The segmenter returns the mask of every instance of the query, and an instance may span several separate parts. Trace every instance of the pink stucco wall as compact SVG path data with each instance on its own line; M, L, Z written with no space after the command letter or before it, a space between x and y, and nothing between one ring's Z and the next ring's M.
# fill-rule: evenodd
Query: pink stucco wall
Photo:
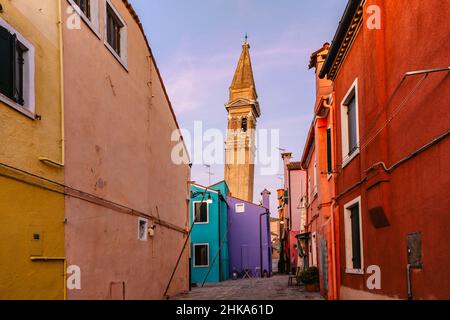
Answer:
M84 23L81 30L64 30L65 127L66 139L66 184L94 195L161 219L182 229L188 229L188 184L190 170L188 165L175 165L171 160L171 132L178 128L162 84L140 28L122 0L112 0L113 4L123 17L128 27L128 72L105 46L103 34L104 1L99 1L101 40ZM161 299L186 236L182 232L160 225L156 226L154 237L144 241L138 240L138 217L123 210L109 207L104 203L96 204L77 197L66 196L66 243L67 261L69 265L78 265L81 269L81 290L68 291L68 299ZM177 293L188 289L188 253L185 253L168 294ZM67 7L65 2L62 9L64 15Z
M299 232L301 229L301 225L306 223L302 219L301 199L306 193L306 172L302 170L290 170L290 179L291 195L290 193L291 199L291 211L292 227L292 231Z

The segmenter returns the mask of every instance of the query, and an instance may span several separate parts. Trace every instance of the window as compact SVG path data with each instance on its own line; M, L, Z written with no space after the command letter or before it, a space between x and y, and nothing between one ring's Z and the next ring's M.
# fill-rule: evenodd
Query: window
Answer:
M327 131L327 172L328 174L332 174L333 169L332 160L332 147L331 142L332 144L331 137L331 128L328 128Z
M199 224L205 224L209 222L209 212L208 203L206 202L194 202L194 223Z
M248 121L246 117L245 116L242 120L242 123L241 128L243 132L247 132L248 126Z
M349 156L354 152L356 151L357 147L357 138L356 129L357 131L356 124L357 120L356 115L356 105L355 98L354 93L348 102L347 108L348 126L348 138L349 150L348 154Z
M239 203L235 204L235 209L236 213L244 213L245 211L245 204L243 203Z
M143 218L139 218L138 221L138 239L142 241L147 241L148 237L148 220Z
M359 152L359 128L358 117L359 119L358 106L357 81L356 79L355 81L346 95L341 106L341 120L342 142L342 148L343 166L350 162Z
M34 47L22 36L4 21L0 17L0 100L6 104L34 119Z
M362 242L361 215L360 196L354 200L346 204L344 207L345 241L346 265L346 273L362 273L363 267L363 255Z
M313 180L314 178L313 183L314 183L313 188L313 195L314 197L317 193L318 175L318 166L317 161L316 159L314 163Z
M125 68L127 68L127 28L125 22L121 17L116 9L115 9L110 0L106 0L105 23L105 44L107 47Z
M194 265L192 266L197 267L208 267L209 265L209 244L194 244L193 247Z
M91 18L91 7L90 0L73 0L75 4L79 7L82 13L90 20Z

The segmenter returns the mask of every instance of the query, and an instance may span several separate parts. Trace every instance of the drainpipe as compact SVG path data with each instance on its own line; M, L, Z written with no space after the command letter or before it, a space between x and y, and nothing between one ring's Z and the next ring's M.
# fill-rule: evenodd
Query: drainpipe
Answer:
M336 266L335 239L335 228L334 217L335 211L334 213L335 200L333 199L331 206L331 226L332 230L331 235L332 242L331 246L332 260L332 265L333 279L332 277L333 285L333 299L337 300L337 281Z
M263 275L263 257L262 240L262 225L261 220L264 215L269 215L269 211L267 208L266 211L267 212L260 214L259 224L259 228L260 246L260 276L262 279Z
M60 115L61 129L60 133L61 137L61 160L60 162L50 159L47 157L38 157L39 161L48 165L60 168L63 168L65 165L65 119L64 82L64 69L63 62L64 64L63 43L63 31L62 8L61 1L58 1L58 25L59 47L59 52L60 74Z
M219 251L219 282L222 281L222 268L221 249L220 250L221 243L221 193L222 192L218 191L218 233Z

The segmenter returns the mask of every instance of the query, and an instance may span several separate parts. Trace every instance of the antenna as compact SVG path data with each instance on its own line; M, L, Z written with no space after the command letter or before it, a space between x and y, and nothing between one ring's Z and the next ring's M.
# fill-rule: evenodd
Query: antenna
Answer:
M208 168L208 172L207 173L209 177L209 182L208 186L212 185L211 184L211 176L215 174L211 171L211 165L204 164L204 167Z

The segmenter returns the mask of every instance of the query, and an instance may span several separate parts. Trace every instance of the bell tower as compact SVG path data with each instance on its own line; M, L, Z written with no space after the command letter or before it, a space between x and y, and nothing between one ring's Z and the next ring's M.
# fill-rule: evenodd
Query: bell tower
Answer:
M250 47L246 36L242 47L242 51L229 91L229 100L225 105L228 115L228 122L227 135L225 149L225 179L229 187L232 196L251 202L253 202L254 177L255 144L255 133L257 122L257 118L261 115L253 74L250 56Z

